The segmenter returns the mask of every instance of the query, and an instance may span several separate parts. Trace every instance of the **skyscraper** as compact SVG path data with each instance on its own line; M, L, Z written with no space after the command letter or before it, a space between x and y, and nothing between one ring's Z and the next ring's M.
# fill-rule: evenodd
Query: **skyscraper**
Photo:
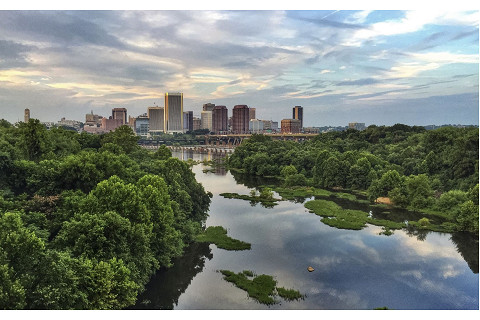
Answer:
M303 125L303 107L299 106L295 106L293 109L293 112L292 119L295 119L300 120L300 127L302 131Z
M226 106L220 105L213 107L212 116L212 132L217 133L215 134L223 133L228 131L228 110Z
M256 108L249 108L249 120L256 119Z
M184 128L185 132L192 131L193 131L193 111L187 111L183 113L184 115Z
M165 132L165 122L164 107L148 107L147 112L148 110L147 116L148 114L149 124L149 131L153 133L161 133Z
M201 114L201 129L208 129L210 133L211 130L212 132L212 111L202 111Z
M128 124L127 111L127 109L125 108L113 108L112 111L112 119L119 119L121 120L121 124L124 125Z
M232 132L235 134L239 134L248 133L249 129L249 109L247 105L235 105L232 111Z
M183 133L183 93L165 93L165 122L166 132L171 133L175 132Z
M30 116L30 111L27 107L27 109L25 109L24 114L24 122L27 123L29 122Z
M215 104L211 103L206 103L208 104L203 104L203 111L213 111L213 109L215 106Z

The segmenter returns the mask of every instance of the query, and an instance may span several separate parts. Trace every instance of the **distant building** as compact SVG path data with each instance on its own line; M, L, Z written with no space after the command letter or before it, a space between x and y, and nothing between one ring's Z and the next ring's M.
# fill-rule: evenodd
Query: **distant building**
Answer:
M183 93L165 93L165 125L167 133L183 133Z
M105 118L102 119L102 123L101 128L106 132L114 131L119 127L123 125L122 120L120 119L113 119L113 117L109 117L109 119Z
M259 120L263 122L263 131L266 133L273 133L278 131L278 122L277 122L270 120Z
M60 121L58 121L56 125L60 127L63 127L72 128L78 131L81 129L82 125L83 124L79 121L75 120L68 120L63 117L62 117Z
M30 111L27 107L24 111L24 122L27 123L29 122L30 118Z
M197 117L193 117L193 131L201 129L201 119Z
M112 111L112 119L117 119L121 120L122 125L127 124L128 122L127 113L127 109L125 108L113 108Z
M165 108L163 107L148 107L147 110L147 116L149 120L149 132L158 134L159 133L164 133L165 131Z
M216 133L217 134L224 134L228 132L228 110L226 106L220 105L213 107L212 114L212 132Z
M315 134L319 134L320 132L320 128L318 127L307 127L303 128L303 130L304 133Z
M264 131L264 122L261 120L255 119L251 119L249 122L249 131L252 133L257 133L257 134L265 132Z
M284 119L282 120L281 121L281 133L300 133L301 131L301 121L298 119Z
M206 111L213 111L213 110L215 106L215 104L209 103L205 104L203 104L203 109L201 110Z
M85 122L84 125L87 126L96 127L100 127L101 125L101 119L104 117L94 114L93 113L93 109L90 114L86 114L85 118Z
M149 136L149 118L146 112L145 114L141 115L136 118L135 125L135 131L137 135L145 138Z
M210 133L211 130L212 132L212 111L202 111L201 114L201 129L208 129Z
M278 121L272 121L271 128L272 131L277 132L279 129L278 125Z
M187 111L183 113L184 115L184 132L193 131L193 111Z
M241 134L248 133L249 129L249 109L247 105L235 105L232 111L232 133L237 134Z
M256 119L256 108L249 108L249 120Z
M299 106L296 106L293 108L292 119L300 120L300 125L301 131L303 128L303 107Z
M366 128L365 123L361 123L353 122L348 124L349 129L354 129L360 131L367 129Z

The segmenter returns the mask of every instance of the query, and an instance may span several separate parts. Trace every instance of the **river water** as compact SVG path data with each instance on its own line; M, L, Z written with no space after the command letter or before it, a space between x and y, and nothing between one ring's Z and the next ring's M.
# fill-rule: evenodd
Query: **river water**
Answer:
M372 309L385 306L391 309L417 310L422 309L479 309L478 240L467 234L448 234L410 230L396 230L392 236L379 235L382 228L370 225L362 230L343 230L330 227L322 223L319 217L305 209L302 202L282 201L274 208L264 208L260 204L252 205L246 200L222 198L219 194L225 192L248 194L252 187L265 181L257 181L232 174L223 169L218 169L214 172L202 172L209 167L199 164L192 168L198 181L202 183L205 189L213 193L207 226L223 226L231 237L251 243L251 251L227 251L208 244L195 244L189 247L183 256L175 260L172 268L159 270L147 285L146 290L140 295L135 309L291 309ZM278 297L279 303L271 306L263 305L248 297L247 293L224 280L219 270L224 269L238 272L250 270L257 274L272 275L277 282L277 287L293 288L306 296L302 301L286 301ZM212 155L185 152L174 152L174 156L184 160L190 158L194 160L211 159ZM356 205L344 200L339 202L343 207ZM307 266L312 266L316 271L308 273ZM383 213L373 211L374 217Z

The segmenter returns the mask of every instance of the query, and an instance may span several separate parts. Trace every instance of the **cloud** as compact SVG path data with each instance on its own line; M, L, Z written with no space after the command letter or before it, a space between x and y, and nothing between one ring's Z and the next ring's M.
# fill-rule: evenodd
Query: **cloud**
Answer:
M377 79L369 78L364 78L366 79L362 79L345 81L338 82L336 85L339 86L362 86L376 84L380 82L382 82Z
M363 42L380 37L391 36L412 33L422 30L427 24L454 25L478 26L479 16L479 11L469 12L441 12L433 10L418 10L406 12L404 17L400 19L383 21L375 23L366 28L356 31L351 38L346 41L343 45L352 46L360 46Z
M0 40L0 69L24 67L28 66L30 63L26 55L31 50L35 47L28 45L23 45L23 44L8 40Z

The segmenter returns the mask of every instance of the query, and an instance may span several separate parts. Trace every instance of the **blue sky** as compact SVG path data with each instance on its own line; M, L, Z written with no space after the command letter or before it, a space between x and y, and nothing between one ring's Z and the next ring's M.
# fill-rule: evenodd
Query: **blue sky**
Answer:
M207 11L203 10L51 11L0 11L0 117L12 122L23 119L23 108L30 108L32 116L44 121L58 121L62 117L83 121L87 112L109 115L112 107L127 107L129 115L138 116L155 103L162 106L164 92L184 92L184 110L193 110L198 117L203 103L225 104L230 111L238 103L257 108L257 118L277 121L290 117L293 105L304 106L304 126L346 125L353 121L379 125L408 124L478 124L479 88L479 11L432 10L423 8L410 11L390 10L257 10Z

